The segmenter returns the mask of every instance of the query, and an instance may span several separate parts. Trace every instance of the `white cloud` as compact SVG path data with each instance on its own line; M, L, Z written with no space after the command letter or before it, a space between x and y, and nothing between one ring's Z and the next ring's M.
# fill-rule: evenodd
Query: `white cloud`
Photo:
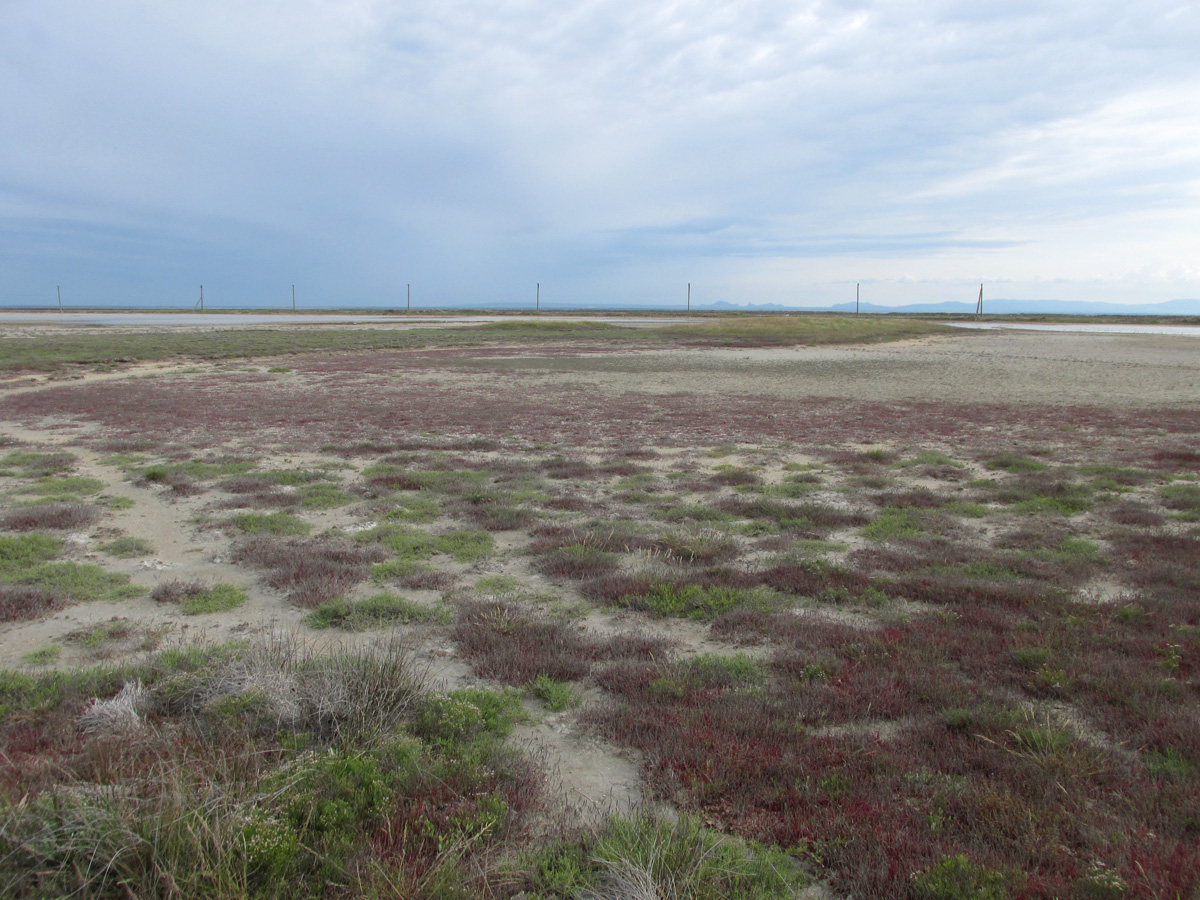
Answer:
M837 281L839 269L950 280L996 266L1036 279L1089 277L1094 257L1077 235L1122 261L1111 277L1200 265L1179 229L1194 224L1200 166L1200 120L1190 111L1200 87L1200 18L1193 7L1153 0L1133 8L1114 0L1050 6L1036 2L685 0L650 6L626 0L594 0L549 6L524 0L209 2L166 5L130 0L13 0L0 13L0 220L17 240L39 222L57 223L66 257L81 229L121 228L171 234L174 262L285 271L303 257L333 283L384 285L405 270L463 292L548 270L583 294L599 280L635 284L697 270L728 287L787 293L801 279ZM35 251L10 250L17 283L32 283L59 264L42 231ZM0 284L0 302L18 302L17 289ZM1129 233L1130 216L1143 217L1144 234ZM238 242L222 257L223 232Z

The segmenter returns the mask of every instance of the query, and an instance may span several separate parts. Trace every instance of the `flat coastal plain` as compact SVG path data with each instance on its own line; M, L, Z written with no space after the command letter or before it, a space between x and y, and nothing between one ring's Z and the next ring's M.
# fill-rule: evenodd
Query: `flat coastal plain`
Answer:
M760 897L1197 897L1200 868L1200 338L1028 331L944 332L875 343L690 343L569 327L369 349L264 350L218 359L168 346L181 333L221 338L228 329L95 329L89 337L167 342L157 356L0 369L0 705L0 778L11 824L23 793L149 778L133 759L93 765L115 734L156 747L164 734L228 728L283 770L300 744L346 749L303 713L304 669L287 661L402 651L423 699L391 724L420 744L430 772L442 765L453 703L506 712L479 725L527 780L475 773L449 794L417 778L353 824L352 853L296 823L287 838L337 867L336 891L299 865L252 859L239 891L294 882L297 895L365 896L404 873L450 865L475 896L613 896L614 862L597 862L615 820L666 833L685 825L713 846L737 845ZM558 882L517 852L571 833L592 869ZM98 672L85 686L22 712L20 704L63 673ZM180 698L178 680L199 655L224 678ZM12 854L4 881L37 897L36 861ZM137 683L140 693L118 725L95 712ZM68 330L6 323L1 338L53 340ZM455 833L463 852L451 860L436 841L395 835ZM265 769L238 790L263 798L280 782ZM404 332L409 326L371 323L344 332ZM779 882L754 875L764 859Z

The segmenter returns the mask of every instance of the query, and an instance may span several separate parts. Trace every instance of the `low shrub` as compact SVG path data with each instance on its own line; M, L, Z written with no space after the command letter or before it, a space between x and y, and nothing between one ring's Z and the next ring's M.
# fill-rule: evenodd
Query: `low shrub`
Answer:
M79 530L88 528L100 519L100 511L92 505L75 502L49 502L16 508L0 515L0 529L15 531L68 530Z
M61 594L41 587L25 585L0 584L0 622L9 622L36 620L67 606L66 598Z
M232 555L233 561L267 570L266 582L272 587L286 593L289 600L299 606L313 608L328 600L345 595L369 576L372 563L380 563L388 557L387 551L377 544L355 542L344 538L319 538L311 539L258 536L245 538L234 544Z
M575 681L587 675L593 662L600 654L600 647L582 638L576 628L560 620L534 618L522 608L502 602L472 602L462 606L451 636L478 674L510 685L525 686L544 676L560 681Z

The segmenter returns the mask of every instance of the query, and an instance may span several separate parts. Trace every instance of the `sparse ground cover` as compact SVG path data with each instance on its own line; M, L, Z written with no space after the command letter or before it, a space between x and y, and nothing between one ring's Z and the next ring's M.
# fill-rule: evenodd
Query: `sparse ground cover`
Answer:
M0 677L1 879L14 896L201 896L623 897L632 895L787 897L818 881L837 898L1195 897L1200 885L1200 460L1196 406L1101 405L1080 394L1047 407L986 393L975 403L743 394L744 378L723 392L720 348L704 390L663 394L639 374L639 360L663 339L511 322L480 347L309 353L268 374L207 369L15 387L0 397L0 415L20 429L0 456L0 641L13 669ZM681 817L674 826L652 815L566 816L572 790L545 774L569 766L570 746L550 740L561 732L638 761L641 796ZM201 616L254 634L268 617L293 622L288 636L163 648L164 634ZM702 345L806 342L798 333L714 321L684 330ZM527 756L504 738L517 722L559 758ZM424 668L457 665L449 688L432 688ZM176 549L179 533L206 555Z

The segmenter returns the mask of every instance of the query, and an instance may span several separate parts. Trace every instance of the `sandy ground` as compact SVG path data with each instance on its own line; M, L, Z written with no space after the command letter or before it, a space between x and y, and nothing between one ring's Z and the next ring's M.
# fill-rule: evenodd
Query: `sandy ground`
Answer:
M1109 335L1015 331L959 334L880 344L761 349L668 350L561 357L531 355L486 361L487 368L538 374L549 382L568 378L606 391L689 392L787 397L830 397L882 401L930 401L1142 407L1190 407L1200 402L1200 340L1190 337L1151 335Z

